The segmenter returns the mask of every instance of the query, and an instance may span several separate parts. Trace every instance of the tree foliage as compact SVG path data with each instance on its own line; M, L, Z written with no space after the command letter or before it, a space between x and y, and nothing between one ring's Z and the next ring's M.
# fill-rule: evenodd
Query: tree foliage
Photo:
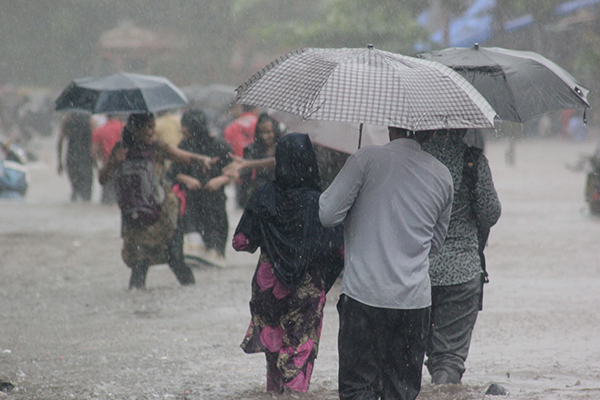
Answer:
M383 50L412 53L413 44L418 40L422 40L426 35L426 31L416 23L415 15L423 6L423 2L390 0L373 0L367 3L361 0L321 0L313 2L312 9L318 9L319 13L313 13L302 19L295 18L285 19L280 19L262 27L257 27L252 31L265 40L272 41L276 46L285 47L363 47L370 43Z

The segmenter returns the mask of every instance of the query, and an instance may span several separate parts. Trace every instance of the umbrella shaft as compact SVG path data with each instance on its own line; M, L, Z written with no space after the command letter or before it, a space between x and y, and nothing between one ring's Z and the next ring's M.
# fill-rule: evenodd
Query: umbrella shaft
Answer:
M361 148L362 136L363 127L363 123L360 123L359 128L359 134L358 149L360 149Z

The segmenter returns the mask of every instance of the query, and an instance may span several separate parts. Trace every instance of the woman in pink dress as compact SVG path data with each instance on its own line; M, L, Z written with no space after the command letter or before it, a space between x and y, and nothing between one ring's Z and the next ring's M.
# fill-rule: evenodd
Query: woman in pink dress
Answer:
M282 393L286 388L294 391L307 392L314 364L318 351L326 294L343 267L343 234L341 228L324 228L318 219L319 175L316 158L310 139L305 134L290 134L283 137L277 146L276 155L275 180L256 189L249 201L235 233L233 245L236 250L253 252L260 246L261 253L255 274L252 281L252 297L250 304L252 319L241 348L247 353L265 352L267 361L267 391Z

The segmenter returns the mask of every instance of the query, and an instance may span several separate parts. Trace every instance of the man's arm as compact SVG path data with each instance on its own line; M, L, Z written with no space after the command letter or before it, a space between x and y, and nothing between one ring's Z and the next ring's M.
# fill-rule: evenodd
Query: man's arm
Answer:
M328 227L333 227L343 222L349 210L352 206L362 186L363 171L357 161L355 156L351 156L329 187L326 191L322 193L319 199L319 217L323 226Z

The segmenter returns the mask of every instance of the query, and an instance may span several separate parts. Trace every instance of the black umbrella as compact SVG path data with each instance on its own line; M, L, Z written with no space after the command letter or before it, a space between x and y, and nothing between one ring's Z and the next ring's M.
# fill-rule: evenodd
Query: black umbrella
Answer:
M145 113L180 108L187 105L188 101L184 93L174 85L166 78L162 77L128 73L117 73L109 76L78 79L68 85L55 102L56 110L68 110L89 112L93 114L104 113Z
M567 109L590 108L587 98L589 91L561 67L537 53L496 48L483 48L476 44L470 48L453 48L417 54L417 57L439 62L453 69L469 81L487 100L502 120L522 122L541 116L547 113Z

